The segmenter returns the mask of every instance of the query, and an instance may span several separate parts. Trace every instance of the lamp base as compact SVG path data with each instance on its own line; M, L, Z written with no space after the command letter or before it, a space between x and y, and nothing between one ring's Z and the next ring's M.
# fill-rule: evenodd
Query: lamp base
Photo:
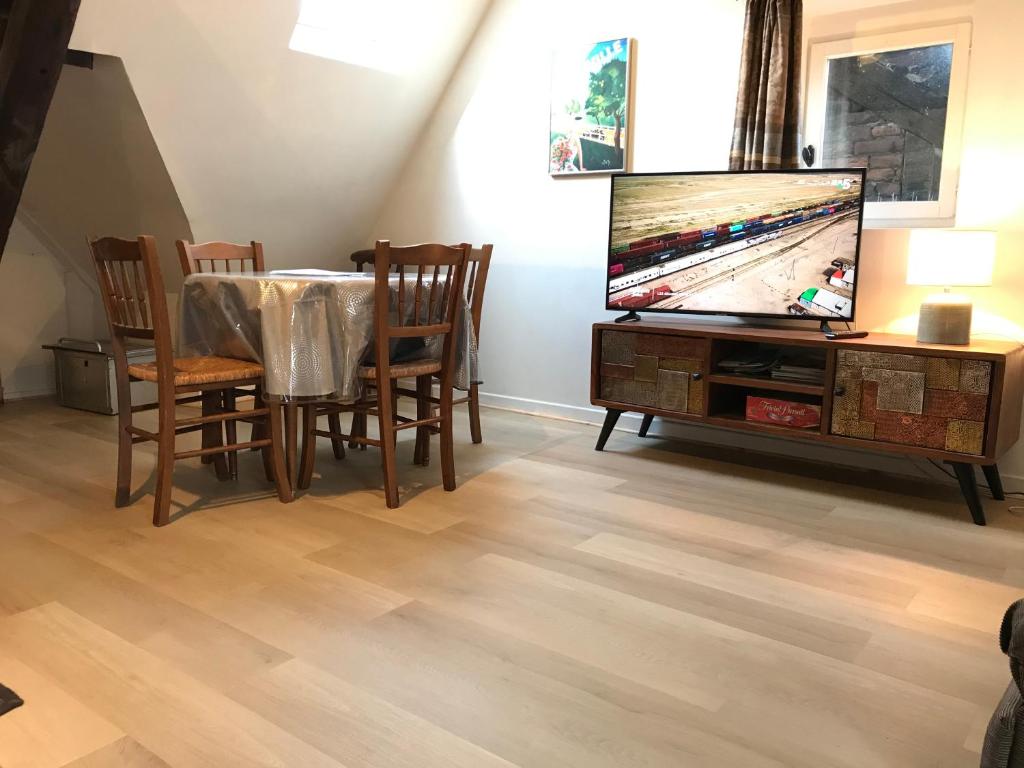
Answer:
M945 301L939 302L924 302L920 307L917 336L917 342L950 345L966 345L970 343L970 336L972 313L972 304L968 302Z

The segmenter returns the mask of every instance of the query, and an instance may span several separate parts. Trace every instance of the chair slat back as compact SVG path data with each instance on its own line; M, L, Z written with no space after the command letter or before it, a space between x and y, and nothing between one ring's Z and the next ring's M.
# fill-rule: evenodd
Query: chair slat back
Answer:
M187 277L192 274L217 272L236 273L264 272L263 244L254 240L248 245L236 244L218 241L199 244L194 244L179 239L176 243L183 275Z
M466 298L471 310L475 337L479 340L483 301L486 284L493 248L493 244L485 244L480 248L473 248L468 256L466 269L467 275L465 283L466 287Z
M439 244L426 244L394 248L388 241L378 241L375 250L375 310L377 321L377 339L387 339L401 337L429 337L447 334L452 330L465 278L465 265L470 249L468 244L452 247ZM397 282L397 313L393 315L389 312L392 280Z
M158 367L165 365L172 368L172 345L166 295L159 263L155 238L149 236L141 236L135 240L107 237L90 240L90 247L97 273L101 296L110 327L115 356L119 365L125 365L123 340L127 338L151 340L154 344Z

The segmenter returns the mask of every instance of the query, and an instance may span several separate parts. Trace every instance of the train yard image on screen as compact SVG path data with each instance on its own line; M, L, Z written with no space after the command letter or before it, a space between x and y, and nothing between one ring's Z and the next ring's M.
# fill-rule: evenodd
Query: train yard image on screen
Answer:
M767 173L742 176L742 189L737 187L738 177L727 174L637 175L614 178L608 284L609 308L745 313L843 318L852 315L862 179L854 173L824 172L803 174Z

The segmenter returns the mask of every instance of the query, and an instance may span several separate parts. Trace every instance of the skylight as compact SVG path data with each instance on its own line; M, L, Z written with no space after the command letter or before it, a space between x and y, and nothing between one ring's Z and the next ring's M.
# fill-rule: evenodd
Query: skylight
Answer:
M424 24L429 25L435 13L431 10L432 3L419 0L376 0L369 2L362 0L302 0L300 14L289 44L291 50L387 72L399 74L408 71L413 63Z

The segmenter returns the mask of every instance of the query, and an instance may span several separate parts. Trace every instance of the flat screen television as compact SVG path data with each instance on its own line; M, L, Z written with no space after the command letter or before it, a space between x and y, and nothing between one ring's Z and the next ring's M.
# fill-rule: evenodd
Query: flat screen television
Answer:
M612 175L606 301L607 309L652 312L849 321L854 319L864 196L865 169L806 169L777 171L690 172Z

